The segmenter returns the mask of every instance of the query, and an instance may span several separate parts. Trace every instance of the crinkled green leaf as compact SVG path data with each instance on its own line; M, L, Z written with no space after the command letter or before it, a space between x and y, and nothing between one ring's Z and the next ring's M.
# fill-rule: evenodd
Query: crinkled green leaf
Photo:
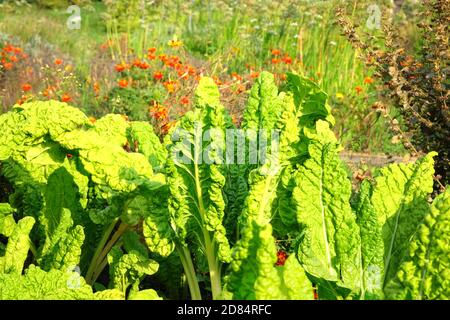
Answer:
M100 291L94 293L94 299L97 300L125 300L125 295L121 290L115 289L109 289Z
M418 226L430 209L427 199L428 195L433 191L433 185L434 163L433 158L437 153L431 153L419 160L414 164L393 164L381 169L379 174L375 179L376 183L372 195L372 203L379 219L379 223L383 226L384 254L384 267L385 273L383 284L384 285L395 276L406 249L410 240Z
M365 180L362 183L354 205L354 209L357 216L357 222L359 226L361 239L361 292L360 294L362 299L378 299L383 297L382 293L384 268L384 245L382 233L382 226L379 220L378 213L374 208L371 202L373 188L369 181Z
M154 132L153 127L149 123L145 122L131 122L130 125L129 134L132 144L135 148L135 152L139 152L145 155L152 166L155 172L161 172L164 166L165 162L167 158L167 151L161 143L158 137Z
M15 212L15 209L10 206L10 204L6 203L0 203L0 234L6 236L6 237L10 237L16 225L15 220L12 214L13 213Z
M360 244L359 229L349 203L351 192L351 184L338 156L336 143L329 142L327 131L329 130L328 126L319 125L326 122L319 120L317 124L317 132L309 143L308 149L310 158L301 165L295 177L296 185L293 191L293 198L296 204L298 223L302 226L303 232L298 251L298 259L307 272L316 277L337 283L341 286L352 289L359 287L360 262L359 257L359 248Z
M87 217L82 217L83 211L80 203L76 185L72 177L66 169L62 167L53 172L49 177L45 193L45 208L44 213L40 218L40 223L44 230L45 241L40 251L40 255L38 260L41 268L47 271L53 269L64 270L68 268L72 268L80 264L81 248L85 239L84 228L80 225L75 225L75 222L81 223Z
M123 116L118 114L108 114L97 120L95 122L93 126L93 131L99 134L103 138L107 139L110 144L121 147L125 146L127 143L127 133L129 129L129 124Z
M128 287L136 282L139 283L144 275L151 275L157 272L158 268L158 263L141 254L139 251L133 250L125 254L117 246L112 248L108 255L108 263L110 267L109 271L111 287L116 288L125 293Z
M292 73L287 73L287 84L289 89L294 95L294 100L300 114L300 121L299 123L301 127L314 127L315 122L318 120L325 120L333 125L335 121L331 113L331 109L327 102L328 95L315 83L309 79Z
M145 289L147 290L136 291L132 291L128 296L128 300L162 300L162 299L155 290L151 289Z
M143 233L148 247L150 251L158 254L163 257L167 257L172 253L175 248L174 238L175 240L175 234L170 224L169 213L167 206L168 196L168 190L165 188L160 188L147 197L145 218L143 224Z
M25 217L18 221L18 222L10 236L5 250L5 255L2 257L0 257L0 273L11 274L16 274L20 275L23 269L25 260L26 260L30 247L30 243L29 234L34 225L35 221L33 217Z
M44 271L34 265L30 265L24 275L19 274L4 274L0 273L0 300L88 300L93 299L93 295L91 287L85 283L84 279L77 273L72 271L65 272L57 270Z
M256 130L262 128L269 130L273 129L281 111L281 100L278 96L278 87L276 86L273 74L266 72L262 72L255 82L251 90L248 100L243 119L242 128L247 129L252 129Z
M0 115L0 127L4 129L0 138L0 160L4 160L12 156L16 152L21 152L27 150L30 146L42 143L47 135L52 139L54 139L63 133L80 127L88 123L88 118L78 109L61 102L50 100L52 101L39 101L27 103L16 107L10 112Z
M169 156L166 168L167 180L169 187L169 212L171 219L171 224L178 238L183 244L188 233L206 243L211 243L217 246L217 253L220 260L225 262L230 260L230 250L223 222L225 203L222 192L225 183L223 159L225 148L224 129L230 124L224 108L220 103L218 89L211 78L202 78L196 92L196 106L194 112L189 112L181 119L172 135L172 142L168 144ZM202 140L202 134L209 130L209 139ZM185 157L176 156L181 154Z
M430 211L423 220L408 247L406 256L403 260L395 277L386 287L385 290L388 298L393 299L436 300L434 299L445 300L450 299L450 190L448 190L436 198L433 203Z

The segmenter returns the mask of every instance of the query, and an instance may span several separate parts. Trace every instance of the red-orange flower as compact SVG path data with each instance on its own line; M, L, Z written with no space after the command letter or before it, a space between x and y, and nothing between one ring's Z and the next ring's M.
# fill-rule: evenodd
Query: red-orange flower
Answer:
M156 52L157 49L154 47L150 47L152 48L148 48L148 52L152 54Z
M250 77L254 79L259 77L259 72L251 72L250 75Z
M120 64L115 65L115 70L118 72L123 72L127 67L127 65L122 63Z
M5 62L3 65L6 71L7 70L11 70L13 66L13 64L9 62Z
M190 102L189 98L187 96L183 96L180 100L180 103L183 105L188 105Z
M65 103L72 101L72 98L67 94L63 94L61 98L62 103L63 102L67 102Z
M100 90L100 86L98 82L95 82L93 85L93 89L96 96L99 94Z
M26 83L22 85L22 87L23 91L24 91L26 92L31 90L32 88L32 86L30 84Z
M124 88L126 88L129 84L128 80L124 79L120 79L118 82L119 87Z
M232 79L236 81L241 81L242 79L242 78L238 73L234 72L232 72L231 75Z
M361 86L356 86L355 89L357 94L360 94L363 90Z
M63 60L58 58L54 60L54 63L57 65L61 65L63 62Z
M163 84L166 89L169 93L172 93L176 91L177 83L176 81L171 80L169 81L165 81Z
M285 55L282 59L282 61L286 64L292 64L292 60L293 61L291 57L287 55Z
M278 49L272 49L271 52L272 55L277 56L281 54L281 51Z
M280 249L277 253L277 260L276 265L279 266L283 266L285 263L288 257L287 253L281 250Z
M153 77L155 80L159 80L163 79L163 73L159 71L155 72L153 75Z
M366 77L364 80L365 85L366 84L370 84L374 83L374 79L370 77Z
M276 64L280 63L280 59L276 58L272 58L271 61L272 64Z
M140 66L142 62L141 61L140 59L135 59L132 64L133 66L138 67Z
M168 114L168 109L164 106L157 103L155 103L155 105L151 108L150 109L151 116L156 119L159 120L167 118Z
M149 64L145 62L141 62L138 67L141 69L145 70L151 67L150 66Z
M170 129L176 124L176 121L171 121L165 124L161 127L161 130L163 134L167 134Z

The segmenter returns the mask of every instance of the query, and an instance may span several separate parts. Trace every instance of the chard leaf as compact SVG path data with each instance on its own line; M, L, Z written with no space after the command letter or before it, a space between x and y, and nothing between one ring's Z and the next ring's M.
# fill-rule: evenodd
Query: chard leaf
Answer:
M74 225L74 217L76 222L80 223L87 218L81 216L83 211L79 199L77 191L77 186L74 182L72 177L66 169L62 167L53 172L49 177L45 193L45 208L44 213L40 218L40 223L44 230L45 240L38 259L41 268L47 271L53 269L64 270L68 268L72 268L80 264L81 248L85 239L84 228L80 225Z
M264 129L269 131L274 128L275 124L277 121L282 108L280 99L278 96L278 87L276 86L273 74L264 71L259 76L252 87L245 111L242 126L243 129L251 129L255 130L260 129Z
M330 133L329 124L319 119L316 126L316 132L308 134L310 139L308 150L310 157L299 168L295 177L296 185L293 191L293 196L297 209L297 219L303 230L302 238L298 250L298 258L301 264L308 273L315 277L334 282L340 286L352 289L359 287L359 275L360 271L359 250L360 244L359 229L349 203L351 192L351 184L338 156L336 140Z
M4 256L0 258L0 274L14 274L21 275L24 265L26 259L30 248L30 243L29 234L34 225L35 221L33 217L25 217L18 221L18 222L10 236L6 247Z
M157 272L158 268L158 264L144 255L138 250L132 250L125 254L121 250L118 246L114 246L108 255L108 259L110 279L110 284L111 288L115 288L121 291L125 294L128 287L131 285L139 283L145 275L151 275Z
M250 189L241 218L242 228L241 237L233 248L233 258L230 266L231 270L227 283L227 288L232 295L233 299L312 299L312 287L303 270L294 257L290 258L284 267L276 267L277 257L277 252L270 222L271 216L271 208L276 192L276 184L279 168L267 162L264 166L251 172L250 177Z
M166 167L167 181L169 188L169 208L170 222L179 242L184 246L188 236L194 243L210 250L209 255L213 252L217 252L219 261L226 262L230 260L230 251L225 228L222 223L224 216L225 203L222 192L225 183L223 158L225 149L224 130L232 125L229 118L220 102L218 89L211 78L202 78L196 92L196 103L194 111L186 113L173 132L171 140L168 144L169 156Z
M162 300L162 299L155 290L151 289L147 289L145 290L140 290L142 291L135 290L137 291L133 290L131 291L128 296L128 300Z
M287 85L289 90L293 93L295 104L300 114L300 119L299 123L300 127L305 127L314 128L315 124L318 120L324 120L328 122L333 126L335 122L334 118L331 114L331 109L327 102L328 96L317 84L309 79L292 73L287 73Z
M167 158L167 152L164 147L161 143L158 137L154 132L153 127L149 123L145 122L131 122L130 127L128 131L129 138L132 144L135 148L134 152L139 152L145 155L152 167L155 172L160 172L163 170L165 162Z
M383 297L382 285L384 270L384 245L382 233L382 226L380 223L378 213L374 208L371 202L373 187L369 181L364 180L361 185L354 207L357 217L357 222L359 226L361 239L361 288L360 299L378 299Z
M389 299L440 300L448 300L450 297L450 247L449 243L450 235L450 190L448 190L436 198L433 203L430 211L423 220L408 247L406 256L403 260L395 277L388 284L385 289L386 294Z
M6 203L0 203L0 235L3 235L7 237L10 237L16 225L15 220L13 216L15 209L10 206L10 204Z
M55 269L46 272L31 264L22 276L20 273L10 274L4 274L0 273L0 300L88 300L93 299L93 295L91 287L85 283L84 279L77 272L63 272Z
M383 281L383 286L396 275L401 261L406 252L407 246L418 226L430 209L427 199L428 195L432 192L434 168L433 167L434 162L433 158L437 153L431 153L419 160L414 164L394 164L386 167L380 170L380 174L375 178L376 184L374 188L371 201L379 219L379 222L383 227L382 231L384 243L384 267L385 273Z

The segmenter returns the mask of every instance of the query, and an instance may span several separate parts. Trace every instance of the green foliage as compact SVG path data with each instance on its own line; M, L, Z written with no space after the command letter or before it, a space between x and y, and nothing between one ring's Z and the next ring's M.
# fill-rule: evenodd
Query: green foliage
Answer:
M253 90L244 119L244 128L255 130L243 139L244 144L257 144L259 160L252 163L250 150L244 150L244 161L236 162L240 155L226 159L231 149L243 142L225 140L229 129L236 129L221 103L218 89L211 78L202 78L196 93L195 108L180 119L161 143L149 125L143 122L130 122L118 115L109 115L92 123L77 109L58 102L24 104L0 116L0 123L5 125L0 154L2 173L13 186L10 203L0 203L0 232L5 239L0 247L0 299L153 299L187 297L187 288L192 299L212 298L249 299L312 299L315 286L320 299L449 299L448 260L448 234L449 192L437 197L431 206L428 199L432 190L435 152L409 164L393 164L381 169L355 191L339 156L340 147L332 131L333 118L330 114L326 94L311 81L296 75L289 75L285 91L279 91L271 74L262 73ZM265 136L254 133L266 128Z

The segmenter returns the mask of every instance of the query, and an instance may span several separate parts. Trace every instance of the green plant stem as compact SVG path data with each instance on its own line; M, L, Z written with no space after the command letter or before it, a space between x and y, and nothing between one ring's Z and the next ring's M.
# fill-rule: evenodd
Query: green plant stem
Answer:
M210 235L208 231L204 230L205 246L205 251L208 263L210 277L211 283L211 287L213 299L218 299L221 294L222 289L221 284L220 268L217 260L215 257L215 250L214 245L210 239Z
M30 238L29 241L30 250L32 253L35 259L37 256L37 252L36 248L34 244L31 240Z
M184 270L187 280L192 300L200 300L202 299L199 287L195 270L189 250L185 247L181 245L177 245L176 247L180 257Z
M116 218L108 227L104 233L97 247L90 264L85 278L87 283L91 285L92 283L92 277L94 272L97 265L97 260L110 236L110 235L114 228L116 224L118 219Z
M119 239L127 229L128 225L122 222L119 226L115 233L112 236L99 255L97 259L97 262L93 272L92 278L92 282L94 282L106 266L107 262L107 255L110 251L112 247L116 244Z

